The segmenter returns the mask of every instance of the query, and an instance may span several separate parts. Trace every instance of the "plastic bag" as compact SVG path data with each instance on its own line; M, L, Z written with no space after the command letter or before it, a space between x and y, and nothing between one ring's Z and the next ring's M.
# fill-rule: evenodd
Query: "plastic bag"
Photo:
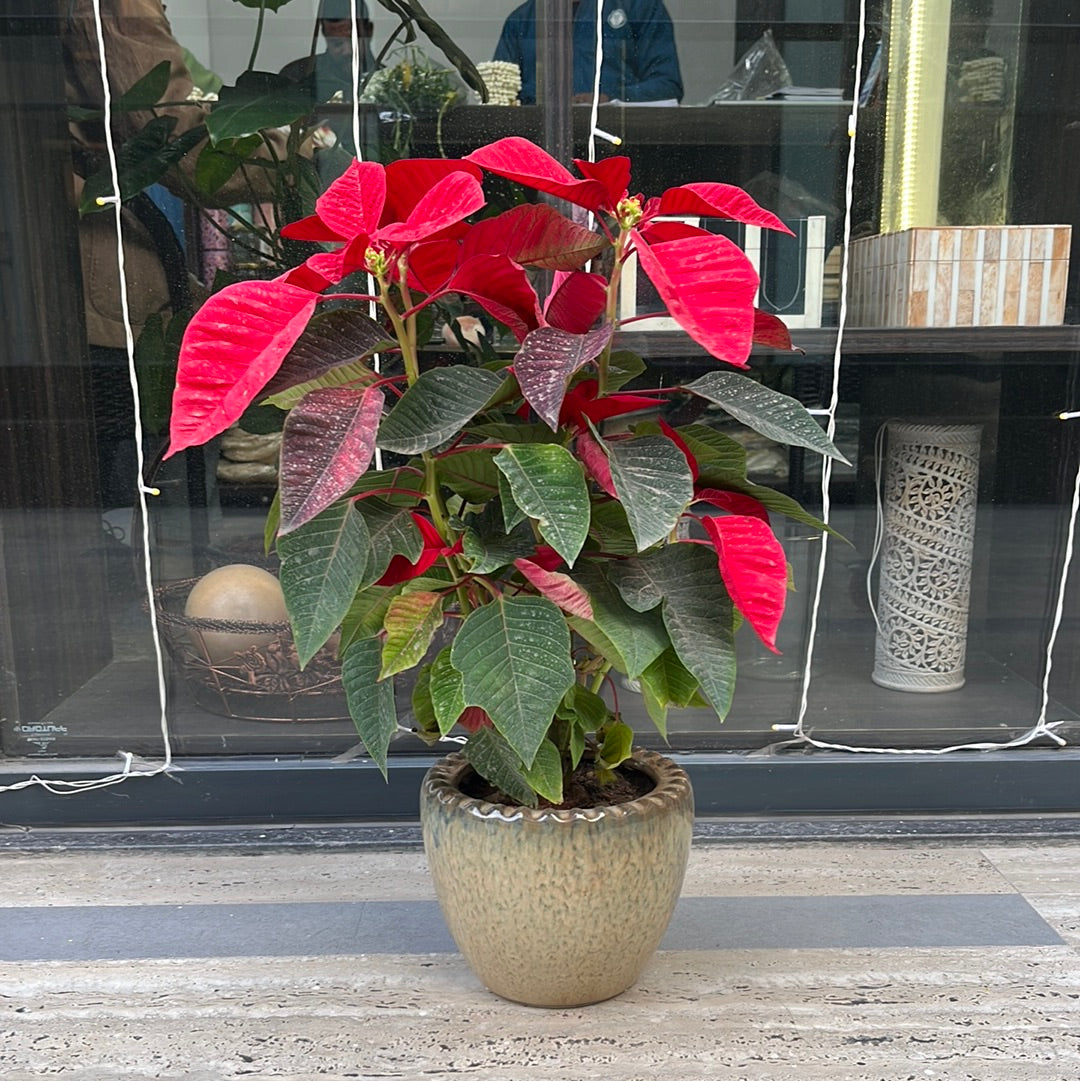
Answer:
M793 84L790 73L774 41L771 30L767 30L741 57L732 72L705 104L709 105L732 101L762 100Z

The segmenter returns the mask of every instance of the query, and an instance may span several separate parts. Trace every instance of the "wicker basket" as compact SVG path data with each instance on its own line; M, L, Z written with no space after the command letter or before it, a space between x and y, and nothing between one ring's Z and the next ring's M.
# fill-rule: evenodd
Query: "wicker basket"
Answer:
M188 579L159 586L155 591L156 617L169 653L186 680L199 706L217 715L246 720L283 723L349 720L349 715L333 638L301 671L288 623L267 623L190 618L183 613L187 597L198 579ZM252 647L236 656L229 664L212 663L202 641L202 633L223 632L273 636L267 644Z

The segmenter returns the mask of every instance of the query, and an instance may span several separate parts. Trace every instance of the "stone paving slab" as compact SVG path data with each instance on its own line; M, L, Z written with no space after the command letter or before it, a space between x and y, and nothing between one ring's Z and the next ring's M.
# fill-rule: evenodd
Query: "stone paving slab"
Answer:
M584 1009L547 1011L508 1004L484 990L453 952L139 958L104 961L0 961L0 1079L34 1081L54 1076L81 1081L328 1081L391 1079L512 1081L1071 1081L1080 1076L1080 898L1075 888L1080 845L1074 843L940 847L815 842L803 845L740 845L694 850L685 903L721 925L735 913L754 924L755 948L671 949L658 953L637 986L615 1000ZM402 911L385 937L408 935L411 906L431 904L421 855L410 853L267 853L249 857L158 853L4 854L0 859L0 908L53 912L55 934L74 937L77 919L128 905L131 922L114 933L154 942L154 920L136 928L136 916L158 905L202 905L210 922L249 904L291 905L293 914L368 900ZM843 905L869 905L876 918L942 903L982 946L896 948L883 931L874 943L825 947L826 929L844 927ZM990 945L1041 926L1061 932L1065 944ZM602 925L602 909L583 918L584 933ZM90 909L64 926L65 905Z

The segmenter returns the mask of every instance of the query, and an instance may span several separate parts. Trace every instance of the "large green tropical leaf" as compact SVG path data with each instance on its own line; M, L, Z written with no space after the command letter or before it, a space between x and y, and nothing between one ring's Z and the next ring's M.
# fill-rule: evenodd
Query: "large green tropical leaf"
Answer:
M381 647L378 638L368 638L353 642L346 650L342 660L342 680L350 713L357 731L368 753L386 778L388 749L398 725L395 707L393 684L390 680L380 681Z
M685 389L718 405L731 416L766 437L787 445L801 446L846 462L845 458L835 447L817 422L798 401L765 386L746 376L727 371L713 371L686 385Z
M124 142L117 155L117 169L121 200L128 200L158 180L205 137L205 130L200 124L174 139L170 138L177 121L172 116L159 116L153 118L137 133ZM109 198L114 194L111 171L106 167L87 178L80 197L79 214L84 215L110 209L110 203L97 203L98 198Z
M387 450L405 454L414 454L435 447L457 433L498 391L502 378L499 374L482 369L463 366L453 366L423 372L414 385L409 388L384 420L379 431L378 445Z
M611 568L610 575L626 602L636 610L645 611L661 604L664 624L678 657L700 684L701 690L722 719L730 707L735 681L734 609L719 574L714 551L708 546L688 542L671 544L634 560L621 562Z
M223 140L238 139L266 130L288 126L311 111L310 93L287 78L267 72L247 71L238 78L235 86L223 86L219 92L218 102L207 117L206 125L212 144L216 145Z
M383 643L380 680L416 666L424 657L436 632L443 623L443 597L436 593L418 591L401 595L391 601L384 620L386 637Z
M169 84L171 63L167 59L159 62L122 94L112 100L111 109L114 113L121 112L147 110L163 102Z
M501 597L469 614L458 631L451 649L451 662L462 674L466 704L482 707L527 767L531 766L564 692L574 683L575 675L570 658L570 633L560 611L553 603L541 597Z
M526 780L520 759L502 735L492 728L482 728L471 735L463 750L463 754L477 773L520 805L536 808L538 802L537 795Z
M572 566L587 538L590 516L590 507L588 489L583 468L568 450L556 444L523 444L504 447L495 457L495 463L509 481L513 500L528 516L536 520L541 536Z
M281 558L280 577L301 666L305 665L327 640L344 618L362 581L368 556L369 537L366 523L348 501L332 506L315 518L278 541L278 551Z
M671 533L693 496L693 481L685 454L666 436L644 436L626 440L607 441L612 481L625 511L640 552L663 540Z
M205 197L213 196L257 150L263 143L260 135L251 135L242 139L226 140L216 146L207 142L199 152L193 175L194 184L200 193Z
M449 36L439 23L431 17L418 0L377 0L382 6L403 20L407 18L416 23L433 45L441 51L450 63L454 66L468 86L477 91L484 103L488 101L487 87L471 59ZM411 36L405 40L412 40Z

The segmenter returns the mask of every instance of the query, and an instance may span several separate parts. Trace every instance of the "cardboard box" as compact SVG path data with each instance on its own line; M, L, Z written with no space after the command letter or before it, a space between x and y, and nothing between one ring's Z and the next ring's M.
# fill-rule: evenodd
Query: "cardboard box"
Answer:
M848 320L854 326L885 327L891 326L922 327L1059 325L1063 323L1071 227L1064 224L1009 226L920 228L853 241L851 248Z

